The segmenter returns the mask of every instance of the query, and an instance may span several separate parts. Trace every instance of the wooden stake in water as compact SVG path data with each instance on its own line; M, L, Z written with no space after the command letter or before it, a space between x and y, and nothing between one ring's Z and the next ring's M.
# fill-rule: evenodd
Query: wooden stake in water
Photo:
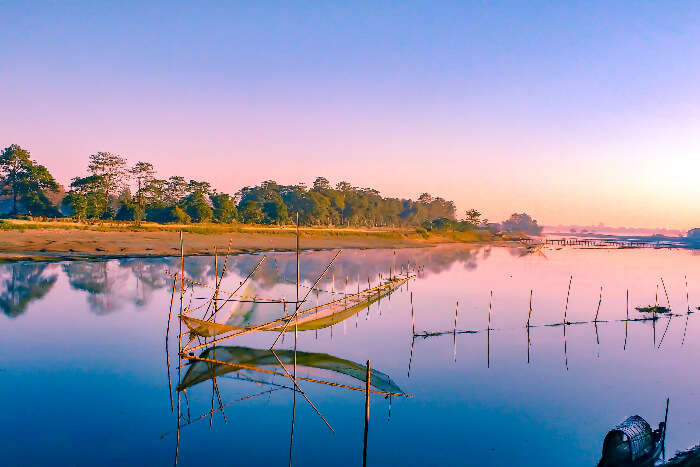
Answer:
M686 274L685 279L686 296L687 304L687 309L686 318L682 340L682 341L681 345L684 346L684 342L686 337L688 324L689 319L691 312L689 304L689 298L688 287L687 276Z
M453 333L456 334L458 317L458 309L459 303L457 300L456 305L455 311L454 324Z
M459 302L457 301L456 303L455 314L453 332L453 359L456 363L456 334L457 326L458 314L458 310Z
M625 339L623 347L623 350L626 350L627 339L628 335L629 310L629 291L627 288L626 295L626 310L625 331Z
M563 324L567 324L568 323L567 318L569 299L572 282L573 277L571 274L568 289L567 293L566 302L564 313L564 317Z
M600 292L599 301L596 312L594 320L594 324L598 322L598 317L600 309L602 302L603 285L601 285Z
M489 308L488 317L488 328L486 329L490 330L492 329L491 326L492 306L493 298L493 292L491 289L490 294Z
M368 427L369 423L370 411L370 395L371 373L371 361L367 359L366 380L365 403L365 414L364 437L363 460L363 467L366 467L367 453Z
M669 309L669 311L671 310L671 306L669 298L663 277L660 278L662 283L665 295L667 301L667 305Z
M413 296L412 292L410 292L411 315L412 330L412 334L415 335L415 322L414 315Z
M527 323L526 324L526 328L528 328L529 330L532 312L533 291L531 288L530 295L529 307Z

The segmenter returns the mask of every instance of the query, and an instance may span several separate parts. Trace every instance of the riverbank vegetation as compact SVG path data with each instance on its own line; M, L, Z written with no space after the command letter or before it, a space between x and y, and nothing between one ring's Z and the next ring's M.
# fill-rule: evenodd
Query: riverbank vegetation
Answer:
M333 187L325 177L317 177L310 188L304 184L282 185L270 179L258 185L244 187L232 194L218 191L208 182L173 175L166 179L158 177L154 165L141 161L129 166L125 157L107 152L99 152L89 156L86 173L73 178L67 191L57 183L47 168L32 159L28 151L17 145L11 145L0 152L0 187L5 198L4 210L6 217L51 220L73 220L72 224L53 223L51 227L88 229L163 230L182 229L207 232L219 229L249 229L253 226L284 226L294 223L297 212L301 226L341 228L372 228L413 229L417 234L425 236L430 232L462 238L466 232L499 232L501 224L490 223L475 209L468 210L464 218L458 221L454 202L428 193L421 194L416 200L382 196L376 189L356 187L343 180ZM509 230L538 234L541 228L526 214L516 214L518 223L509 226ZM39 228L41 223L1 223L2 230Z

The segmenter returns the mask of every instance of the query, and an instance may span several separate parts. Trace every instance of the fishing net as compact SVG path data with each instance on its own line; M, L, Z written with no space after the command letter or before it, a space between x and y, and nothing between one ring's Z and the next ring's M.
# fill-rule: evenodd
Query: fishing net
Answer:
M244 329L254 329L279 332L285 329L285 322L291 322L286 328L287 332L294 331L293 323L289 318L294 312L293 303L289 304L286 309L287 314L282 316L274 316L275 311L263 303L245 302L231 311L225 323L218 323L182 315L182 320L188 327L192 334L204 337L214 337L219 335ZM374 303L389 295L409 279L405 278L390 280L376 287L362 291L356 294L348 295L328 303L299 312L297 320L297 329L303 331L325 328L342 321L355 314L367 308Z

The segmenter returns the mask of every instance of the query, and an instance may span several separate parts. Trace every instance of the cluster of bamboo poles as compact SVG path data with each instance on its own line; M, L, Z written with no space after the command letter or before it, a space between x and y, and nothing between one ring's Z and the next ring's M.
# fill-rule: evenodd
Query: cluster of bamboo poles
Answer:
M626 303L626 314L625 319L609 320L600 320L599 316L603 299L603 285L600 286L599 300L595 309L594 318L590 321L578 321L572 322L568 320L568 311L573 279L573 275L570 274L563 312L563 319L559 322L535 325L531 324L533 312L533 300L534 290L530 289L528 310L524 327L527 333L527 362L530 363L530 352L531 346L530 327L563 327L564 357L567 370L568 366L566 331L567 326L589 324L593 324L595 328L596 342L600 344L597 323L609 323L614 322L625 323L625 335L623 350L627 350L628 336L628 322L652 322L653 332L653 344L655 348L660 349L673 317L686 316L681 346L683 346L686 339L689 318L694 312L691 308L688 287L687 274L684 278L685 287L686 309L685 313L675 314L671 311L671 304L664 278L660 277L656 287L656 297L651 317L644 317L630 318L630 302L629 289L625 291ZM415 313L412 292L410 296L411 328L411 344L409 352L409 359L408 376L410 377L411 365L416 337L425 338L449 335L453 335L453 358L456 362L456 335L461 334L475 334L483 332L487 332L487 367L490 367L490 333L496 330L492 326L493 302L493 289L489 293L487 324L486 329L458 329L459 301L456 301L453 325L452 330L422 331L416 332L415 321ZM662 337L657 345L656 341L656 322L660 317L656 310L660 309L659 300L659 283L662 287L665 295L668 313L662 314L668 318Z
M382 391L371 388L371 362L367 360L365 388L319 379L297 376L298 321L301 314L312 312L320 307L300 309L314 290L319 291L318 285L331 269L342 250L339 250L310 287L301 286L300 253L300 239L297 213L296 234L296 301L269 299L239 294L243 287L255 274L268 257L263 256L240 284L232 291L222 291L221 286L228 264L230 253L230 241L221 272L219 266L217 253L214 247L214 262L215 282L213 287L185 277L185 254L183 233L180 233L180 272L167 272L173 281L165 341L171 411L177 410L177 433L175 453L175 465L177 465L183 416L181 397L188 401L187 388L179 389L182 381L181 370L187 362L202 361L212 366L216 365L284 376L290 381L290 386L279 385L275 388L239 400L244 400L282 389L291 389L293 394L289 462L292 466L297 393L301 394L308 404L317 414L331 432L336 433L332 426L300 386L299 381L311 382L365 393L365 418L363 463L366 463L370 397L372 393L387 396L412 397L406 394ZM186 334L183 330L182 322L194 311L203 311L203 322L215 325L217 316L228 303L235 301L250 301L262 303L282 303L285 311L283 317L260 324L212 335L210 339L190 332L188 341L182 344ZM282 326L269 350L275 358L281 372L266 369L240 363L233 363L215 358L216 345L222 342L268 328L273 325ZM175 408L168 345L176 291L178 283L180 292L178 320L178 328L177 403ZM285 366L275 351L277 345L290 326L294 326L293 364L291 370ZM214 414L219 411L227 423L224 408L230 404L224 404L218 386L215 374L212 370L212 387L211 410L195 421L209 416L211 429ZM212 297L199 306L185 305L186 290L196 286L213 289ZM381 292L383 278L380 273L380 286L373 288L368 276L368 289L361 292L358 279L358 294L365 293ZM389 281L397 281L395 274L397 270L395 264L389 271ZM410 262L406 267L405 278L397 282L402 283L410 278ZM210 350L206 358L202 354L195 356L194 352L201 349ZM294 304L294 311L290 314L286 314L286 306ZM193 422L190 416L188 403L187 425ZM302 298L299 290L303 288L307 290ZM215 409L215 395L219 407ZM228 296L224 299L220 298L221 293ZM336 294L333 286L332 294Z

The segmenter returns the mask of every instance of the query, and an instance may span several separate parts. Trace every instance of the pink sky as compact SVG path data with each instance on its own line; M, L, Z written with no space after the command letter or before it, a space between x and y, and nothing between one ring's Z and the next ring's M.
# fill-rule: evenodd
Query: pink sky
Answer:
M0 75L0 145L21 144L66 186L72 177L84 173L89 155L102 150L154 163L162 178L175 174L209 181L226 193L272 178L281 183L312 182L316 176L379 189L385 195L415 198L424 191L456 201L460 215L468 208L478 208L492 221L501 221L514 212L527 212L543 224L596 224L687 229L700 226L700 92L696 81L700 73L700 14L697 8L670 10L653 4L613 11L601 5L584 8L546 5L506 8L455 3L432 9L426 5L409 9L337 6L279 9L241 4L228 5L118 8L105 4L28 6L20 3L0 7L0 13L15 18L0 34L3 71Z

